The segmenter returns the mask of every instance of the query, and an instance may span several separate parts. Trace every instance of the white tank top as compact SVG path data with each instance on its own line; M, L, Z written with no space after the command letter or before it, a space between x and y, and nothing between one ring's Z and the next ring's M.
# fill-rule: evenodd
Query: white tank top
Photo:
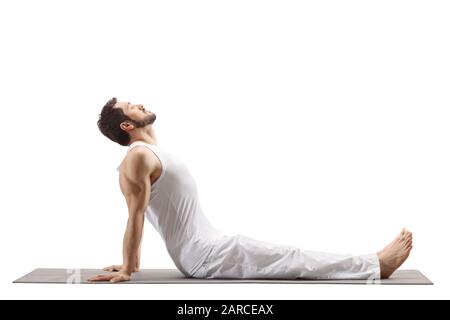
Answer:
M180 159L157 146L140 141L136 141L128 146L128 152L135 146L144 146L150 149L159 159L162 165L162 171L160 176L151 186L151 191L149 203L145 213L146 217L164 240L167 250L178 269L189 277L199 269L210 253L215 242L225 234L213 227L203 213L199 199L197 186L186 165Z

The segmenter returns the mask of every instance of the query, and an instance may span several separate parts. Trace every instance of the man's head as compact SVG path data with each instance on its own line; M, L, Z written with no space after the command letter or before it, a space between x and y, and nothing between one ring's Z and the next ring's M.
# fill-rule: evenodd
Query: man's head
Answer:
M133 135L137 136L141 135L141 131L145 131L147 127L153 124L156 119L156 115L152 112L148 111L140 104L132 104L129 102L118 102L116 98L111 98L105 105L102 110L97 123L98 126L103 135L123 146L129 145L130 139Z

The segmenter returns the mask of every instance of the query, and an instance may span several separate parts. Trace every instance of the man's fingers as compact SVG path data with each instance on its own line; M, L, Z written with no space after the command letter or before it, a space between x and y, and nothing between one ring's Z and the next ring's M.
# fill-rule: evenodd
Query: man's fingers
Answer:
M90 281L101 281L101 277L102 277L101 275L98 275L91 277L87 280Z
M118 273L116 271L115 273L107 274L102 274L94 276L88 279L88 281L110 281L111 283L115 283L123 281L127 281L131 279L130 275Z
M122 266L117 265L114 265L110 266L103 268L103 271L113 272L116 271L120 271L121 267Z
M124 274L120 274L116 276L115 276L110 279L110 282L115 283L117 283L123 281L128 281L130 280L130 276L122 275Z
M88 279L88 281L107 281L111 280L112 277L114 277L114 275L97 275L95 276L94 276Z
M94 276L93 276L89 278L88 277L88 281L96 281L98 279L98 275Z
M116 276L116 277L111 278L110 282L115 283L120 282L121 281L121 277L120 276Z

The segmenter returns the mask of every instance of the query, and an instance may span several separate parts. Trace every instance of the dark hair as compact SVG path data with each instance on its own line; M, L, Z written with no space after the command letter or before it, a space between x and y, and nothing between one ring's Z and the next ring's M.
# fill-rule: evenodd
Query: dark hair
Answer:
M125 121L133 121L127 116L126 116L121 108L114 108L118 100L114 97L107 102L103 108L99 117L97 124L102 134L113 141L118 143L123 146L127 146L130 142L130 138L129 134L120 128L120 124Z

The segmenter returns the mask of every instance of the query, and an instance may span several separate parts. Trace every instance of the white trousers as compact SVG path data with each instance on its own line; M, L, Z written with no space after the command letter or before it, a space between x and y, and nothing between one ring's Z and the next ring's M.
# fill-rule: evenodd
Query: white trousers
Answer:
M304 250L291 246L279 244L267 243L238 234L236 235L225 235L214 244L211 252L202 265L192 276L196 278L226 278L281 279L294 279L298 278L309 279L380 279L380 268L377 254L355 255L346 255Z

